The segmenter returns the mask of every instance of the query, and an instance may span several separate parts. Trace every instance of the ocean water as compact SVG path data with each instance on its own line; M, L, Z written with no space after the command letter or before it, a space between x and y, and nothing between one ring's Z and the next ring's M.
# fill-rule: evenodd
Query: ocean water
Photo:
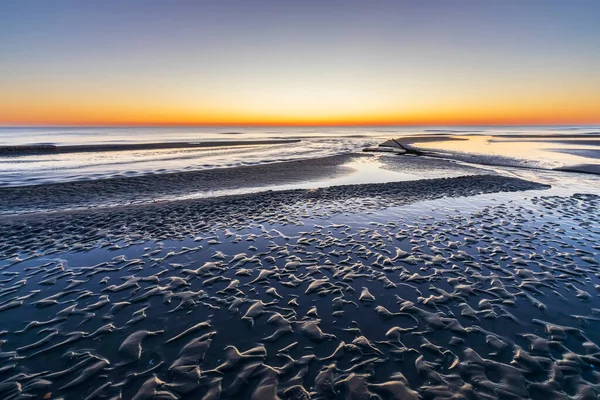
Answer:
M478 163L528 168L553 169L584 165L598 166L600 162L600 126L532 126L524 127L330 127L319 128L293 127L278 128L238 127L233 128L211 127L138 127L0 128L0 183L1 187L34 185L70 181L223 168L314 158L360 151L366 147L376 145L390 138L418 135L435 136L459 136L468 140L452 141L429 141L418 146L433 149L461 162ZM157 143L190 143L231 141L231 146L206 147L181 147L149 150L139 149L114 151L109 146ZM7 152L6 149L23 149L29 146L86 146L95 145L94 151L42 152L34 154L16 151ZM293 143L248 146L242 142L266 139L300 139Z

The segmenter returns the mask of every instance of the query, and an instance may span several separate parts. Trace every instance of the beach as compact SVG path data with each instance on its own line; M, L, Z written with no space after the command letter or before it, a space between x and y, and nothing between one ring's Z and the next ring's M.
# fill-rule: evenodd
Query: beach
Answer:
M73 137L53 142L51 154L23 154L0 157L8 172L0 178L13 183L0 187L0 398L5 399L437 399L592 399L600 392L600 299L600 176L596 175L598 143L594 127L576 132L532 133L524 129L510 135L511 153L506 152L501 129L485 131L430 129L413 133L351 130L340 133L297 132L280 144L282 132L250 145L253 133L238 133L223 145L219 135L200 138L198 142L214 141L212 147L189 148L177 137L169 144L148 145L141 140L128 149L108 143L81 153ZM361 151L381 145L408 148L405 155ZM74 150L67 166L56 146ZM585 174L571 171L578 165L590 165ZM163 171L154 165L168 159Z
M600 33L600 1L406 1L324 0L126 1L0 1L0 400L600 400Z

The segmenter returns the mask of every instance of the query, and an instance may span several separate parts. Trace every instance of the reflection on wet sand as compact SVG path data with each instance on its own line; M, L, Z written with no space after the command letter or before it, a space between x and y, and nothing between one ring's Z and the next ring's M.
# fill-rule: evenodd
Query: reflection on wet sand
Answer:
M499 135L491 136L480 134L470 134L462 136L454 136L446 135L403 137L394 139L396 143L411 151L416 151L429 156L444 158L484 165L507 166L526 168L551 169L580 172L597 173L600 166L598 162L598 151L600 144L600 136L595 134L575 135Z
M121 210L60 213L46 219L19 217L4 221L0 290L1 342L0 394L3 399L41 398L54 399L300 399L567 398L588 399L598 395L600 358L597 295L600 288L599 195L545 196L544 186L498 176L474 177L284 192L268 196L257 194L215 202L189 201L165 206L131 207ZM483 206L473 212L433 217L385 212L387 207L430 198L530 189L540 191L528 200ZM342 216L359 208L363 216L349 223ZM362 222L371 208L381 211L368 222Z

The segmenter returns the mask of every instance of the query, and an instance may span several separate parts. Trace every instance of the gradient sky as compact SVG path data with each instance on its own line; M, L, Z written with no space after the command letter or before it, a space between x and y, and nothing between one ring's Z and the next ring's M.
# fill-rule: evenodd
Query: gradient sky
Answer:
M503 124L600 123L600 0L284 0L108 1L17 0L0 2L0 125L133 124Z

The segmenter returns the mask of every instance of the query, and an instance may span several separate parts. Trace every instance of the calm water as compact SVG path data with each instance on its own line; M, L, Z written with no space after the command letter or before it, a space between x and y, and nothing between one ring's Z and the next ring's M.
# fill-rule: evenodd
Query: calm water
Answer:
M556 126L552 127L467 127L463 128L403 127L303 128L210 128L206 127L164 128L0 128L0 146L18 146L46 144L59 146L133 144L145 143L231 141L233 146L219 147L124 151L98 151L81 153L20 155L0 156L0 186L17 186L88 179L103 179L111 177L233 167L321 157L358 151L368 146L375 145L389 138L410 135L462 135L469 141L429 142L423 146L447 152L450 159L459 153L487 156L486 163L506 165L505 157L511 160L510 165L550 169L583 164L598 164L600 126ZM299 143L253 146L233 145L237 142L257 139L301 139ZM479 158L468 158L471 163Z

